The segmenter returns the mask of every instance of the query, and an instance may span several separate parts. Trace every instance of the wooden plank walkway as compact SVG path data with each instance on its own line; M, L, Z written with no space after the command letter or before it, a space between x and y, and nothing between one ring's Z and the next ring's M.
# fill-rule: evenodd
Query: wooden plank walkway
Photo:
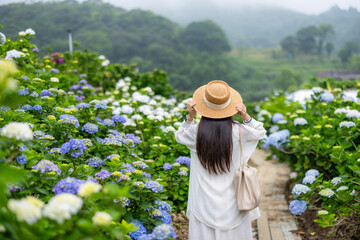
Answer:
M297 230L297 226L294 218L289 211L284 192L286 183L289 178L290 170L286 163L280 163L276 160L266 161L266 152L257 149L252 156L250 161L250 165L257 166L262 193L262 201L259 207L261 213L261 217L257 219L258 240L301 240L300 236L292 233L291 230Z

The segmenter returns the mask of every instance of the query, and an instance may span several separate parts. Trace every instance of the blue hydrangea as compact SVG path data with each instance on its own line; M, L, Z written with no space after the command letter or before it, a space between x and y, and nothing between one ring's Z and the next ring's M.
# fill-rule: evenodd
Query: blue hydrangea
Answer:
M164 162L163 169L166 170L172 169L173 166L171 165L173 164L165 163Z
M31 105L27 104L23 106L22 105L22 109L25 111L29 111L34 109L33 108Z
M277 132L273 133L268 136L268 140L267 140L269 145L275 146L277 149L282 150L284 149L284 145L288 142L289 142L290 133L289 130L285 129Z
M38 111L40 114L42 111L42 106L40 105L34 105L33 108L33 110Z
M178 157L175 161L175 162L182 164L187 164L185 165L190 166L191 159L189 157L183 156Z
M171 216L169 213L163 210L160 210L162 214L160 217L155 218L155 220L160 220L164 223L166 224L170 224L172 223Z
M90 123L86 123L82 128L82 130L88 133L92 134L98 132L98 125Z
M102 126L104 122L101 118L95 117L95 118L98 124L99 122Z
M20 96L24 96L29 95L29 91L28 88L22 88L24 89L19 89L18 92L19 97Z
M80 84L85 85L88 83L86 79L81 79L79 82Z
M27 163L27 159L25 155L23 154L21 154L17 156L16 159L17 162L23 165Z
M166 240L169 238L176 239L176 234L173 228L170 224L162 224L155 227L152 233L152 237L157 240Z
M54 186L52 190L55 194L56 195L62 193L68 193L77 194L78 191L80 186L81 185L85 182L84 181L76 178L70 177L66 177L68 178L62 179Z
M269 132L271 133L275 132L279 130L279 126L278 125L274 125L270 127Z
M40 97L51 96L53 95L49 90L43 89L45 90L42 90L40 94L42 96Z
M103 124L105 126L115 126L115 122L113 120L109 119L104 119Z
M171 212L172 210L172 209L171 205L164 201L162 201L156 200L155 202L157 209L166 211Z
M312 184L315 180L316 182L316 177L313 175L308 175L310 176L305 176L302 181L303 184Z
M284 119L284 115L280 113L275 113L272 118L272 122L275 123L279 122L280 120Z
M58 120L62 123L69 123L73 125L77 128L79 127L79 122L77 118L72 115L66 114L64 114L60 116L60 120Z
M300 215L304 212L305 212L307 208L307 204L306 201L292 200L294 201L290 202L289 208L290 212L294 215Z
M187 176L188 174L188 168L185 167L181 167L179 170L178 174L181 176Z
M140 139L136 136L133 134L126 134L124 138L124 142L127 138L128 139L132 140L133 144L133 146L138 144L140 143Z
M105 165L104 161L98 157L94 156L96 157L92 157L87 160L87 164L90 166L95 167L95 168L100 166L101 165Z
M302 193L304 193L304 194L311 190L308 186L301 184L297 184L293 187L292 192L292 194L299 195Z
M33 92L29 95L32 97L39 97L39 94L37 92Z
M151 235L153 234L144 234L140 236L140 238L139 236L137 240L154 240L153 236Z
M120 115L114 115L112 118L112 119L114 122L118 122L123 124L126 123L126 118L124 116Z
M89 108L90 106L90 104L86 103L80 103L75 106L80 109Z
M149 178L147 179L151 179L151 174L144 172L143 171L143 176Z
M0 109L6 112L10 110L10 107L2 106L0 106Z
M100 108L106 110L107 108L107 102L105 101L98 101L95 105L95 109L99 109Z
M323 102L330 103L328 102L333 102L334 100L335 99L333 94L329 92L325 92L320 95L320 99L319 100Z
M144 169L148 168L148 165L142 161L136 161L132 163L135 167L139 167L140 169Z
M87 180L85 181L96 183L100 182L98 180L91 176L87 176Z
M119 170L122 172L128 173L129 172L134 172L136 170L131 164L127 163L124 164L120 167L124 167L124 169Z
M71 139L70 141L65 143L61 146L60 151L61 154L65 154L70 152L71 156L76 157L76 158L82 155L87 148L83 140L81 139Z
M37 164L32 167L33 170L38 170L42 173L49 172L54 172L58 174L59 176L61 173L61 171L59 167L51 161L49 160L42 160L37 163Z
M320 174L318 170L314 169L309 169L305 174L305 176L311 176L311 175L315 177L316 177Z
M111 173L107 170L103 170L95 174L95 177L99 178L99 179L103 180L111 176Z
M137 239L142 235L147 233L147 231L145 227L144 228L143 223L138 220L134 220L130 223L132 223L140 229L134 232L130 232L129 234L133 239Z
M150 180L145 183L145 187L148 189L150 189L154 192L158 193L159 191L163 191L163 186L157 181Z

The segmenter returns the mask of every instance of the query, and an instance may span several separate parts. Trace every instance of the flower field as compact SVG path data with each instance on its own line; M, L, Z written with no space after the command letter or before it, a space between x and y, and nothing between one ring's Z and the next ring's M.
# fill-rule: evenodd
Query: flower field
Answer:
M300 215L307 211L313 211L317 217L314 221L322 227L329 229L329 234L335 239L358 239L360 232L360 199L359 195L360 187L360 100L359 96L360 84L354 81L349 85L333 81L327 81L323 87L314 87L306 91L307 98L297 98L293 96L279 95L270 97L267 101L256 107L258 119L264 121L268 129L268 139L263 142L262 148L271 150L273 157L283 161L287 161L296 172L292 173L294 185L292 189L293 200L290 202L289 209L293 215ZM346 233L346 237L340 237L340 231ZM305 90L300 91L303 96Z
M19 39L13 41L0 33L0 206L2 213L0 217L0 239L170 239L174 239L176 235L171 224L171 211L185 209L188 189L188 169L190 162L187 148L175 142L174 132L178 122L182 121L185 104L181 101L186 97L171 89L163 72L156 70L152 73L140 74L134 66L112 64L103 56L86 52L56 53L40 58L38 49L30 42L35 35L35 31L29 29L19 33Z

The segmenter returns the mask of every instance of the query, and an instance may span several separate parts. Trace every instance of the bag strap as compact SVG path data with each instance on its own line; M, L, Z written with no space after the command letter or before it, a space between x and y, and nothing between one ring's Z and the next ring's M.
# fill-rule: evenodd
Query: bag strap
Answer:
M239 135L240 149L240 166L243 165L244 165L244 161L242 148L242 144L241 129L241 124L239 124ZM241 163L241 159L243 163L242 165Z

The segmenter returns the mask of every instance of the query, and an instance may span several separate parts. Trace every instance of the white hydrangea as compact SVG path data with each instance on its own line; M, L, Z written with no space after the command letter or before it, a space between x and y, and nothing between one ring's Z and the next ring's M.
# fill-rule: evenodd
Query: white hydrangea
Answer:
M168 106L174 105L176 103L176 99L174 98L170 98L172 99L166 99L162 101L162 103Z
M324 90L320 87L313 87L312 90L314 93L319 93L323 91Z
M346 114L348 110L345 108L339 108L335 110L334 113L337 114Z
M125 81L122 79L120 79L116 84L116 89L119 89L125 87L126 85Z
M5 59L10 60L11 60L19 58L26 56L24 53L14 49L11 50L10 49L7 53L6 51L6 55Z
M335 191L339 192L337 191L343 191L348 189L348 187L346 186L342 186L340 187Z
M103 66L108 66L110 63L111 62L107 59L105 60L100 64Z
M133 101L145 103L148 103L150 101L150 97L146 95L144 95L139 92L134 92L132 95L132 97Z
M92 218L93 224L99 226L106 226L110 224L113 219L112 218L108 213L101 211L97 212L96 212L94 216Z
M320 210L316 213L319 215L327 215L329 212L326 210Z
M295 126L300 125L304 125L308 124L308 123L306 119L302 117L297 117L299 118L295 118L293 123L294 125Z
M13 138L17 140L23 141L32 140L33 138L33 133L28 124L26 123L14 122L10 122L3 127L0 132L1 135L9 138Z
M351 121L344 121L340 123L339 126L341 128L345 127L348 128L355 126L355 123Z
M121 108L121 110L123 113L132 114L134 110L130 105L123 105Z
M142 118L142 116L138 114L136 114L131 117L133 120L141 120Z
M267 116L269 118L271 118L271 114L266 110L264 109L260 111L257 115L257 119L262 118L260 117Z
M168 126L165 128L166 132L174 132L177 130L175 128L171 126Z
M33 29L29 28L25 30L25 34L27 35L34 36L35 35L35 31Z
M151 87L145 87L144 90L149 93L153 93L153 89L152 91Z
M82 184L80 185L79 190L77 194L82 197L87 197L91 195L93 193L99 192L101 190L102 186L98 183L90 182L89 181Z
M104 55L100 55L98 58L98 59L103 60L107 59L106 58Z
M70 219L72 215L77 213L81 208L83 204L83 200L79 197L73 194L69 193L61 193L51 198L43 210L43 215L48 218L56 221L60 224L62 224L65 220Z
M26 35L25 31L20 31L20 32L17 34L21 37Z
M41 208L43 207L44 203L40 200L32 196L28 196L25 198L23 198L19 200L11 199L8 202L8 207L11 211L15 213L18 220L19 221L24 221L31 225L38 221L41 217Z
M331 181L331 182L333 185L337 185L338 183L342 182L342 181L341 177L334 177Z
M154 99L150 100L151 101L147 104L152 105L157 105L157 101Z
M360 118L360 112L357 110L347 110L346 117L351 118L356 118L356 119Z
M334 191L328 188L324 188L326 189L323 189L318 193L322 196L327 197L329 198L335 194Z
M2 33L0 31L0 45L2 45L6 43L6 36Z
M351 196L352 194L352 196L356 194L356 191L354 189L350 194Z
M50 80L50 82L58 83L59 81L59 79L55 77L51 77Z
M126 77L125 76L124 81L129 82L131 82L131 78L130 77Z

